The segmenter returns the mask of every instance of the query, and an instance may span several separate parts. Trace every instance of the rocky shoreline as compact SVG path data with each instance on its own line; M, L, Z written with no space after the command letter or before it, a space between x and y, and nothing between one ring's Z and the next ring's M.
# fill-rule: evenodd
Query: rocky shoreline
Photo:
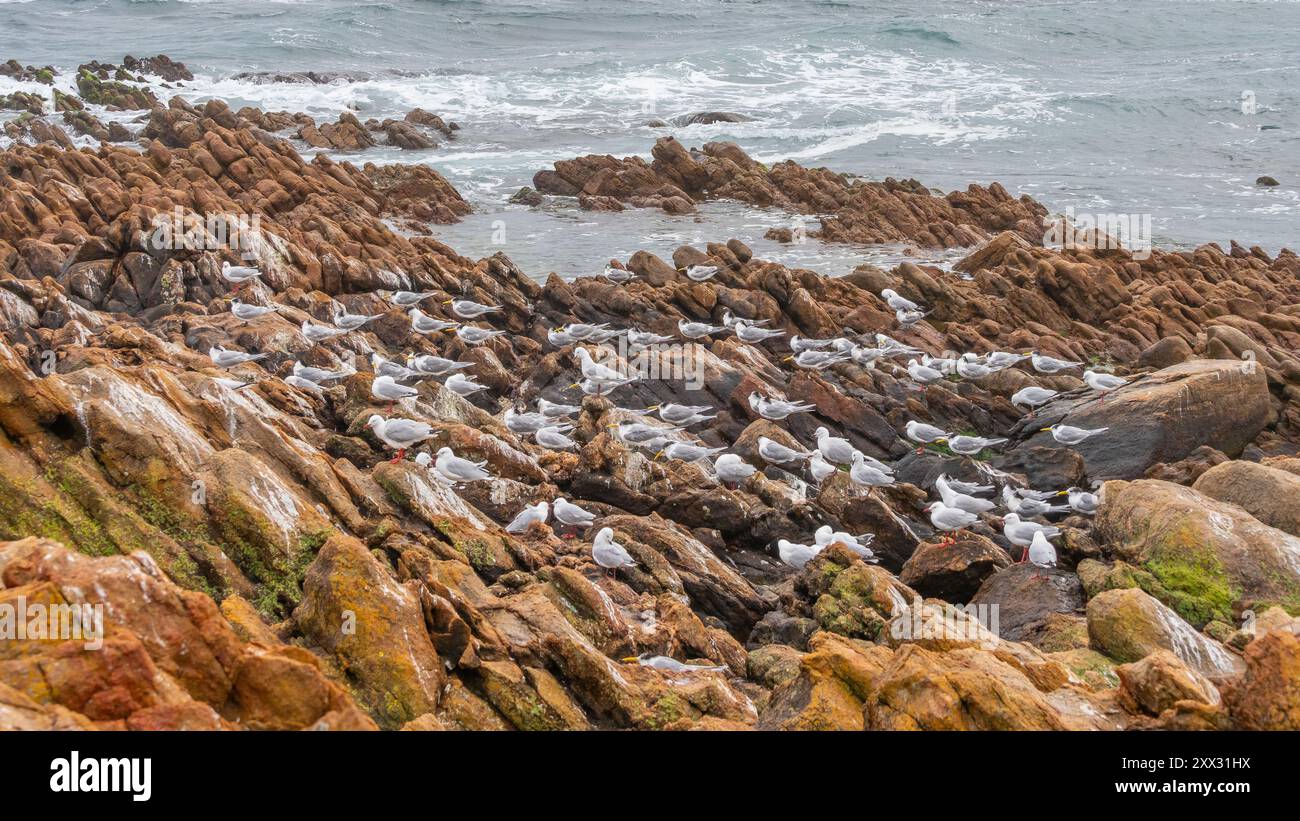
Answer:
M994 183L938 196L914 180L874 182L786 161L767 168L733 144L656 141L651 158L558 157L519 202L575 201L580 209L657 208L686 220L702 201L727 199L815 218L819 240L970 249L951 271L911 262L833 278L760 259L728 236L660 258L643 250L610 265L635 277L532 278L503 254L473 261L431 236L431 226L461 220L472 206L428 165L357 165L306 149L431 148L460 130L433 113L319 124L302 114L160 100L132 80L145 73L183 84L188 69L162 56L80 67L77 96L0 98L20 115L4 127L15 143L0 155L0 604L102 604L107 632L100 650L71 639L0 640L0 729L1300 729L1300 494L1300 257L1235 244L1183 252L1044 248L1047 209ZM575 322L680 337L679 322L723 323L725 315L754 320L787 336L751 344L728 332L696 340L701 380L644 379L599 396L579 393L578 344L553 333ZM963 481L1044 489L1098 488L1098 511L1056 513L1058 562L1049 570L1024 562L993 512L947 540L925 511L943 474ZM948 352L1035 351L1122 376L1128 383L1101 396L1071 370L1044 376L1025 362L979 377L916 381L899 358L799 368L787 338L871 340L879 333L940 359ZM667 459L622 440L612 427L668 402L714 409L680 437L735 454L757 470L737 485L720 482L707 463ZM806 450L822 426L895 471L896 483L867 491L841 470L817 482L802 466L785 470L758 455L761 438ZM430 378L394 412L373 394L375 356L401 363L409 353L465 361L482 390L464 397ZM413 458L397 459L366 424L374 414L427 422L433 433L415 451L483 460L494 479L449 485ZM223 247L159 247L157 227L179 211L188 218L257 217L247 258ZM501 307L472 323L506 333L473 345L453 333L417 334L391 291L420 291L427 314L452 320L452 298ZM539 400L575 403L571 450L545 448L506 425L505 411L533 411ZM796 570L777 557L780 540L804 544L819 527L873 536L874 562L836 542ZM909 420L1006 441L975 460L903 438ZM525 506L564 497L596 515L587 530L540 523L514 534L504 529ZM609 527L635 563L610 574L592 561L592 537ZM312 343L299 328L334 323L339 310L376 318L346 334ZM815 406L778 422L760 417L749 401L753 392ZM880 294L889 288L929 311L906 328ZM1072 447L1043 429L1057 422L1109 432ZM1011 397L1033 385L1058 392L1029 418ZM98 122L85 103L139 111L134 127ZM226 370L208 356L214 345L265 356ZM222 265L256 264L262 275L235 294ZM294 381L296 365L341 373L317 389ZM9 62L0 73L42 83L54 70ZM246 321L231 314L233 296L275 311ZM647 653L701 669L661 668L627 661ZM104 142L78 150L63 126ZM718 268L705 282L684 275L695 266ZM997 625L977 620L980 606L996 606Z

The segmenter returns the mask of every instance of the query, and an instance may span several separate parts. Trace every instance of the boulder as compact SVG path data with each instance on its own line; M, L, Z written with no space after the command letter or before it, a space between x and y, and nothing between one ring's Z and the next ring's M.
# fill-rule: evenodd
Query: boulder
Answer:
M1077 575L1057 568L1045 569L1026 563L1017 563L988 576L969 601L973 605L992 605L998 608L998 635L1010 641L1027 641L1031 643L1049 632L1052 626L1050 617L1054 614L1073 614L1081 612L1085 604L1083 588Z
M1174 612L1143 591L1131 588L1103 592L1089 601L1087 608L1088 631L1093 648L1119 662L1136 662L1159 650L1168 650L1197 672L1213 680L1221 680L1236 674L1243 668L1241 660L1217 642L1198 633Z
M1295 536L1300 536L1300 475L1262 464L1240 460L1232 460L1213 467L1202 474L1192 485L1193 489L1214 499L1235 505L1245 510L1262 523Z
M1248 730L1300 730L1300 638L1288 632L1275 632L1265 635L1248 645L1244 654L1245 671L1241 678L1224 691L1224 701L1230 714L1238 727Z

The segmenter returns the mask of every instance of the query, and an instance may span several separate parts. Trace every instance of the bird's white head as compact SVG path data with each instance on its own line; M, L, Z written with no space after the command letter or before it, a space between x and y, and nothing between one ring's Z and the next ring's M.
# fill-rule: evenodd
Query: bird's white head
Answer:
M364 427L371 429L373 429L379 426L383 423L383 418L376 414L370 416Z

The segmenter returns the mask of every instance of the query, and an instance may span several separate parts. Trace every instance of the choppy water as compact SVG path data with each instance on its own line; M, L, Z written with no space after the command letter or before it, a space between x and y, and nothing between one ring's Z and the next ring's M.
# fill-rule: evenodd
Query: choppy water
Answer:
M439 235L467 255L506 251L530 273L586 274L641 247L665 254L680 243L741 237L769 257L838 274L865 260L892 262L903 249L776 245L760 239L767 226L792 224L789 216L725 204L707 205L698 220L639 211L591 215L565 203L537 212L505 203L511 194L554 160L586 153L647 154L656 137L670 132L689 145L732 139L764 162L788 158L872 177L909 176L945 190L998 180L1014 193L1030 193L1056 212L1151 214L1156 244L1181 247L1233 239L1275 250L1300 245L1300 5L1289 2L932 2L885 5L865 0L778 3L774 0L434 0L429 3L243 0L0 0L0 57L70 69L87 60L165 52L200 75L180 93L332 118L347 107L363 118L399 115L418 105L462 124L458 139L426 153L380 148L352 159L432 163L455 183L480 213ZM238 71L342 71L365 76L324 85L262 84L232 78ZM732 111L755 118L752 122L655 129L646 122L704 110ZM1283 186L1264 190L1253 183L1262 173L1276 177Z

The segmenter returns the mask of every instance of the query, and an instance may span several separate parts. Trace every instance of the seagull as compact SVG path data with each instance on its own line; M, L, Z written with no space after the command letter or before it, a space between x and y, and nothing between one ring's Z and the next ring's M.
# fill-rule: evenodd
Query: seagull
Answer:
M276 306L263 306L245 303L237 298L231 300L230 308L231 312L236 318L247 321L257 318L277 310Z
M525 507L504 529L509 533L525 533L533 523L545 523L549 513L549 507L547 502L541 501L533 505Z
M399 384L390 376L378 376L372 381L371 392L374 397L388 402L391 410L393 403L419 395L417 389Z
M1067 370L1077 367L1083 364L1082 362L1064 360L1034 353L1031 356L1032 364L1035 370L1041 373L1050 374L1054 374L1060 371Z
M627 332L627 338L629 346L636 347L647 347L652 345L668 343L674 341L674 337L667 335L662 335L651 332L645 332L630 328Z
M980 379L993 373L994 369L973 359L966 359L972 354L967 354L958 360L956 367L957 374L963 378L968 379Z
M476 326L462 325L456 329L455 333L461 341L468 345L475 346L480 345L492 338L497 336L504 335L507 331L481 328Z
M755 467L743 461L739 455L732 453L727 453L719 456L714 463L714 469L720 481L732 485L738 485L758 471Z
M293 366L292 371L293 376L314 383L320 383L348 377L356 373L356 369L350 363L346 363L339 369L334 371L303 365L300 361L296 361Z
M771 321L767 319L750 319L733 316L729 308L724 310L721 320L724 326L732 329L741 324L745 324L761 326L767 324Z
M849 473L851 479L854 483L870 487L890 486L895 483L894 477L888 473L869 463L866 456L856 450L853 455L853 463Z
M943 380L945 375L940 371L925 365L919 364L916 359L910 359L908 363L907 370L910 377L916 382L922 385Z
M1056 391L1035 386L1030 386L1017 391L1011 398L1011 403L1016 407L1025 406L1032 408L1029 415L1033 417L1033 410L1045 403L1058 394Z
M538 411L549 420L566 417L578 412L581 410L580 406L550 402L543 397L539 397L538 402Z
M306 339L314 344L348 333L348 329L334 328L327 326L314 324L307 320L304 320L301 326L301 332Z
M792 351L796 354L806 350L824 349L831 344L834 340L830 339L804 339L794 334L789 340L789 344Z
M1093 436L1108 431L1108 426L1095 429L1087 429L1058 423L1041 429L1042 432L1051 432L1053 439L1059 443L1067 445L1076 445Z
M389 299L393 304L403 308L416 306L420 302L427 298L435 295L436 291L422 292L416 292L400 290L392 293Z
M1027 560L1036 567L1051 569L1056 566L1057 556L1056 550L1050 543L1042 530L1035 532L1026 553Z
M837 532L829 525L824 525L816 530L814 536L815 544L822 549L834 543L844 544L849 550L865 560L875 562L874 553L867 545L875 538L874 534L865 534L859 538L844 532ZM859 540L866 539L865 543Z
M547 339L550 344L556 347L565 347L576 342L577 340L561 330L557 329L549 329L547 333Z
M820 451L814 451L808 465L809 470L815 482L819 484L827 478L837 472L837 468L825 460Z
M1054 526L1027 521L1022 521L1017 513L1011 512L1003 516L1003 534L1009 543L1024 548L1028 548L1032 541L1035 534L1041 531L1048 539L1060 535L1060 529Z
M461 299L457 300L447 300L443 304L450 305L453 313L463 319L473 319L488 313L501 311L501 307L485 305L468 299Z
M778 543L778 554L782 562L796 570L801 569L820 552L822 548L803 544L789 542L785 539L780 539Z
M995 487L992 485L983 485L962 481L947 477L946 474L941 476L945 481L949 487L956 491L970 495L992 491Z
M882 333L875 334L875 340L878 347L886 351L886 356L900 356L905 355L910 356L921 355L923 352L919 349L900 342Z
M333 318L334 325L346 331L356 330L367 323L380 318L383 314L368 315L347 313L346 309L340 309Z
M415 355L407 357L407 368L416 373L429 376L442 376L461 369L472 367L474 363L453 360L433 355Z
M1029 488L1016 488L1016 492L1020 497L1040 501L1046 501L1060 495L1060 491L1040 491Z
M1006 438L989 438L966 435L958 435L956 436L948 437L943 440L954 453L967 456L975 456L987 447L1006 442Z
M669 459L693 462L710 457L726 448L720 447L713 448L682 442L674 442L661 450L656 456L663 455Z
M1010 352L995 351L985 355L985 364L994 370L1003 370L1031 357L1027 354L1018 354Z
M398 452L393 462L401 461L407 449L433 436L434 432L429 424L399 417L386 419L376 414L370 416L364 427L369 428L381 442Z
M557 521L565 525L584 529L592 525L596 519L596 515L568 501L562 497L558 497L553 504L553 508Z
M238 351L229 350L219 346L212 346L209 351L209 356L216 365L223 368L228 368L249 362L258 361L267 357L269 353L254 354Z
M626 381L627 375L605 365L595 362L587 348L579 347L574 350L574 356L577 360L584 378L599 383L612 383Z
M1070 507L1076 512L1087 515L1095 515L1101 502L1096 494L1073 487L1065 491L1061 491L1059 495L1067 495Z
M608 323L595 324L579 323L570 323L560 328L555 329L574 340L580 341L585 340L594 335L608 328Z
M957 508L949 507L942 501L934 501L925 510L930 513L930 519L933 526L938 530L947 534L941 545L952 544L956 537L957 532L975 523L980 519L974 514Z
M934 484L946 506L957 508L976 515L993 510L996 504L991 500L979 498L956 491L948 484L945 476L941 475Z
M681 428L666 428L639 422L626 422L608 426L615 430L615 437L625 444L645 444L669 432L673 432Z
M912 420L905 425L905 436L920 445L917 449L918 454L924 452L924 445L934 443L948 438L951 434L935 426Z
M551 424L550 420L544 415L540 413L519 413L512 408L508 408L503 415L503 420L508 430L516 434L525 435L534 433L538 430Z
M813 370L822 370L851 358L851 353L844 353L815 350L805 350L792 357L787 357L787 360L793 360L798 367Z
M666 672L679 673L706 671L727 671L728 667L721 665L694 665L686 664L670 657L662 655L653 655L646 653L639 656L626 657L621 660L625 663L638 663L639 665Z
M564 434L559 426L547 426L534 431L534 439L538 445L551 450L566 450L576 448L576 442Z
M1032 517L1067 511L1069 506L1056 506L1034 499L1021 497L1009 486L1004 486L1002 493L1002 498L1005 505L1012 513L1028 517Z
M440 319L427 315L417 307L412 307L408 313L412 326L413 331L420 334L429 334L458 327L459 323Z
M807 459L812 455L810 452L791 449L764 436L758 438L758 454L766 461L777 464L784 464Z
M720 269L716 266L693 265L685 269L684 273L690 279L696 282L704 282L713 278Z
M1091 388L1104 394L1119 388L1127 384L1128 380L1115 375L1088 369L1084 371L1083 378L1086 384Z
M635 273L622 268L618 268L608 264L601 275L612 283L622 285L627 283L637 276Z
M896 313L896 319L901 328L906 329L910 328L926 316L930 312L918 311L897 310Z
M597 565L612 572L621 567L634 567L637 563L623 546L614 540L612 528L605 527L598 532L593 542L592 551L593 558Z
M214 377L212 380L229 390L239 390L254 384L253 380L242 380L223 377Z
M697 422L715 418L716 415L706 415L706 412L713 409L709 406L697 406L667 403L646 408L647 412L657 409L659 418L671 424L683 426L688 426Z
M473 481L493 478L491 474L485 470L486 461L476 462L456 456L450 447L443 447L436 452L436 458L433 463L436 471L444 478L454 483Z
M485 389L485 386L476 382L460 373L454 373L447 378L444 383L444 387L459 396L464 397Z
M857 364L863 367L874 368L876 361L885 356L888 352L883 348L854 345L850 352L852 360Z
M221 272L221 277L228 282L235 285L237 289L248 283L262 274L257 267L247 266L233 266L227 261L223 261Z
M928 354L923 354L920 363L921 365L938 371L945 376L954 375L957 373L958 358L954 358L932 357Z
M840 465L851 465L855 459L854 455L858 451L844 438L831 436L826 427L818 427L814 434L818 449L827 461Z
M377 353L372 353L371 358L372 369L377 376L390 376L399 381L406 381L421 375L399 363L386 359Z
M698 339L707 337L720 331L725 330L725 326L716 326L700 322L694 322L683 319L678 322L678 328L681 334L686 337L692 339Z
M899 311L917 311L922 307L916 303L901 296L891 289L885 289L881 291L881 296L892 310Z
M751 392L748 399L750 407L761 417L773 421L780 421L795 413L801 413L810 412L816 409L815 405L810 403L792 402L763 396L757 392Z
M737 337L747 343L758 343L785 335L786 331L764 329L742 320L737 322L735 329Z
M286 384L301 389L306 390L317 395L322 395L324 388L320 384L295 375L291 375L281 380Z

